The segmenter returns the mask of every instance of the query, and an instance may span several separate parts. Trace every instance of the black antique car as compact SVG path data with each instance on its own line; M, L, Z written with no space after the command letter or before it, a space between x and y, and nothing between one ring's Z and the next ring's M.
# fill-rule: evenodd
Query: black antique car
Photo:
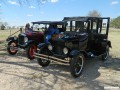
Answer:
M48 44L44 43L40 43L38 46L39 50L37 54L35 51L34 56L37 58L38 64L42 66L43 67L48 66L51 60L54 61L56 61L62 63L70 64L70 71L73 77L79 77L82 72L85 59L86 58L93 58L101 55L102 56L102 60L107 60L107 59L109 56L109 47L111 47L111 43L108 39L109 24L110 18L108 17L65 17L63 20L64 25L62 29L64 30L58 34L53 34L51 39L49 41L51 42ZM46 38L46 35L45 36Z
M44 36L42 30L41 32L39 28L35 28L33 32L29 33L23 33L21 28L21 30L19 30L11 35L6 39L7 43L7 50L9 54L14 55L18 52L19 48L21 49L25 49L27 54L27 56L30 60L34 59L33 52L36 52L37 50L37 45L42 42L44 41ZM39 25L39 22L32 22L34 28L35 25ZM18 32L20 31L20 35L19 33L18 37L13 35Z

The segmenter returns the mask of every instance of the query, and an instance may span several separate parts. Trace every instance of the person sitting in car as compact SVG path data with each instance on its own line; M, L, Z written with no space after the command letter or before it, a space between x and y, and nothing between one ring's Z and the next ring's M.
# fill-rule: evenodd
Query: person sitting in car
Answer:
M25 33L30 33L34 31L32 30L34 29L30 28L30 24L28 22L25 27Z
M53 34L59 34L59 28L58 30L57 25L50 25L49 28L49 30L47 34L46 33L46 38L45 42L47 43L51 43L49 41L51 38Z

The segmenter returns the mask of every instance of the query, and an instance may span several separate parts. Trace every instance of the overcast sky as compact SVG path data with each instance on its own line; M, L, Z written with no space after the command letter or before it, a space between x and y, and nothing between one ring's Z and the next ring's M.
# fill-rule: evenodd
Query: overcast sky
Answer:
M29 22L35 21L52 20L61 20L66 16L85 16L87 15L89 11L96 10L101 13L101 15L105 17L109 17L114 18L120 15L120 0L49 0L46 2L38 3L34 1L36 0L30 0L33 1L29 3L21 6L17 1L18 0L5 0L5 2L1 2L0 5L0 17L2 21L4 21L8 22L8 24L13 26L14 25L18 26L20 25L24 25Z

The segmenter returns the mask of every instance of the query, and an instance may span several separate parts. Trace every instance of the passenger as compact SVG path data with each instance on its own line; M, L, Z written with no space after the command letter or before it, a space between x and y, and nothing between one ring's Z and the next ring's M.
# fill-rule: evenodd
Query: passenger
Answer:
M59 29L57 29L57 25L50 25L49 28L49 30L46 36L46 40L44 41L47 43L51 43L49 41L51 38L53 34L59 34Z
M59 34L59 28L58 30L57 25L54 25L55 32L53 33L58 34Z
M30 33L34 31L32 30L34 29L30 28L30 24L28 22L25 27L25 33Z

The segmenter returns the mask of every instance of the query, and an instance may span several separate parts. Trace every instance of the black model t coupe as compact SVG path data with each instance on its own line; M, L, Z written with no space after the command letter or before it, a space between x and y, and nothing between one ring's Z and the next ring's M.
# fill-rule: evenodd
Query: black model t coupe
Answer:
M6 41L7 41L7 50L9 54L14 55L17 53L19 48L24 49L26 50L27 56L30 60L34 59L33 52L36 52L37 50L37 45L42 42L44 41L44 36L42 31L40 31L37 29L32 32L28 33L23 33L22 30L23 29L19 30L20 31L20 35L19 33L18 37L14 36L13 35L18 32L18 31L13 34L8 37ZM39 25L39 22L32 22L34 27L34 25Z
M51 39L49 40L50 42L49 44L45 43L40 43L38 46L39 50L38 53L34 53L34 56L37 57L38 64L44 67L49 65L50 61L55 61L63 63L70 64L70 71L73 77L79 77L82 72L85 58L93 58L97 56L102 56L102 60L107 60L107 59L109 55L109 47L111 47L111 43L108 39L109 24L110 18L108 17L65 17L63 20L62 28L60 30L62 29L63 30L58 33L60 34L53 34ZM46 38L46 35L45 36Z

